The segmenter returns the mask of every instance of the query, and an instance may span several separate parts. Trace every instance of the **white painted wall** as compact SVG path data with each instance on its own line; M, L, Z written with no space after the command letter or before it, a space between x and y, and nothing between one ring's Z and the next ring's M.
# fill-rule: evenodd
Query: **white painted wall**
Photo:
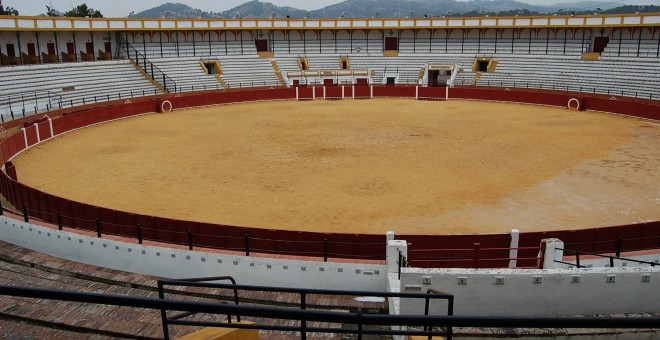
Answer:
M125 271L170 278L221 276L233 276L239 284L325 289L385 291L387 282L386 266L362 264L286 260L248 256L226 255L141 245L97 238L42 227L0 216L0 239L19 246L73 261Z
M631 268L624 267L610 268L562 269L536 270L506 269L481 270L471 269L428 269L406 268L402 270L401 281L401 290L406 292L406 286L410 291L420 287L423 293L429 288L434 288L455 296L455 315L547 316L660 312L660 266ZM401 300L401 314L423 314L423 301L414 302L406 299ZM431 305L431 314L446 315L446 305L438 302ZM431 284L423 284L423 276L431 277ZM541 277L541 283L534 283L534 277ZM466 279L468 284L459 284L460 279ZM580 278L578 283L573 282L575 276ZM608 278L614 278L614 282L608 282ZM502 279L503 283L497 283L497 279Z

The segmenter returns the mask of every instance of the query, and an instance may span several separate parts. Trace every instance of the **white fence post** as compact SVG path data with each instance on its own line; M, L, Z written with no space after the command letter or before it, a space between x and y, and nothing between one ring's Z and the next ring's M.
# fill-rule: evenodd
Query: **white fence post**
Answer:
M518 251L519 243L519 233L520 233L518 229L512 229L511 232L511 239L509 255L510 260L509 261L509 268L516 268L517 266Z

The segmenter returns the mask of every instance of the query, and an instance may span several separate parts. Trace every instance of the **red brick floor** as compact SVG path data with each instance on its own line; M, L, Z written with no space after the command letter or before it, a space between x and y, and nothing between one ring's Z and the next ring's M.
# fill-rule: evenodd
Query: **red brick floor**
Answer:
M27 339L70 339L83 338L87 339L122 338L162 338L162 329L159 311L135 308L85 304L70 302L0 296L0 338ZM149 297L157 297L155 277L118 271L59 259L0 241L0 284L122 295ZM386 303L363 303L355 301L350 297L322 296L308 296L308 308L346 310L358 307L386 310ZM294 307L300 302L296 294L280 294L261 292L240 292L242 304L273 304ZM167 294L168 298L202 301L217 301L214 297L228 297L231 292L210 289L181 287ZM270 339L292 339L300 336L289 332L262 332L262 337ZM170 326L171 336L180 336L188 333L195 328L180 326ZM256 323L297 325L297 322L255 319L249 319ZM307 337L311 339L341 338L341 335L320 334ZM198 319L212 321L223 317L212 315L199 315ZM321 327L329 325L315 324Z

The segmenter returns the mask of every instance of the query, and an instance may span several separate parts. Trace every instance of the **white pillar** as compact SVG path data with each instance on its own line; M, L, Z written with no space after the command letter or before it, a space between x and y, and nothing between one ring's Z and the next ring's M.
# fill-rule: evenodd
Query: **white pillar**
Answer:
M312 87L313 93L312 99L315 100L316 98L315 91L315 87Z
M548 269L559 268L559 266L553 261L558 260L560 261L563 260L563 252L564 244L561 240L553 238L548 239L542 239L541 244L542 250L545 245L545 250L543 258L541 259L543 262L543 269Z
M342 99L346 98L345 97L345 95L344 88L346 87L342 86L341 88L342 92Z
M39 123L36 123L33 125L35 128L37 140L37 144L40 143L41 140L39 130Z
M449 98L449 86L444 87L446 88L446 95L445 100L448 100Z
M353 84L352 89L352 99L355 99L355 87Z
M391 241L395 239L395 232L393 231L387 231L386 236L386 240L387 242Z
M326 86L323 86L323 99L326 99Z
M299 87L294 88L296 89L296 100L299 100Z
M398 273L399 263L398 265L399 257L399 252L401 252L403 256L407 257L407 242L404 240L392 240L388 241L387 252L387 263L388 273Z
M29 147L28 142L26 130L25 128L21 128L21 130L23 134L25 144L26 148Z
M48 118L49 126L50 127L51 137L54 137L54 132L52 120L49 116Z
M416 86L416 88L415 99L418 100L419 98L419 86Z
M373 84L370 88L370 98L373 99Z
M519 233L520 233L518 229L512 229L511 232L511 238L509 256L510 260L509 261L509 268L516 268L517 264L518 253L519 239Z

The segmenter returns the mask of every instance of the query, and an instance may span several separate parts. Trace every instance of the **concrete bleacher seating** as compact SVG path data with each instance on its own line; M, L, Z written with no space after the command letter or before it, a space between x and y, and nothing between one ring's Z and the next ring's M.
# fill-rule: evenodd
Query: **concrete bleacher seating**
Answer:
M130 44L138 51L143 54L148 58L181 57L199 57L217 55L236 55L257 54L256 48L254 41L244 40L231 40L229 41L216 41L208 42L199 41L194 43L190 42L163 42L141 43L139 42Z
M534 39L530 40L522 38L513 41L509 39L466 39L462 41L458 39L401 39L399 43L399 52L408 54L419 53L474 54L520 54L563 55L579 55L586 50L587 46L582 40L572 39L562 40L564 39Z
M639 58L612 58L604 57L597 61L584 61L576 57L564 56L498 56L499 63L495 72L491 73L483 73L479 79L476 85L489 86L524 87L587 92L648 98L652 97L657 99L660 95L660 83L656 82L660 74L660 63L654 60Z
M656 58L660 57L660 42L657 40L641 39L643 40L611 40L603 52L602 56L612 57L610 56L633 57L645 57Z
M202 60L211 62L218 59L216 57L205 57L153 58L148 59L168 76L173 79L177 86L177 92L208 90L222 89L224 87L214 75L208 75L203 69L200 62Z
M55 109L106 100L161 93L159 89L140 73L130 61L124 60L109 61L51 64L8 67L0 68L0 76L3 80L0 84L0 113L4 120L11 119L11 112L15 117L22 116L25 109L25 115L35 114L35 110L42 112L48 109Z
M254 55L242 55L240 56L219 56L216 58L220 61L223 71L222 78L229 87L244 87L267 86L279 86L280 84L272 65L270 59L264 59Z

